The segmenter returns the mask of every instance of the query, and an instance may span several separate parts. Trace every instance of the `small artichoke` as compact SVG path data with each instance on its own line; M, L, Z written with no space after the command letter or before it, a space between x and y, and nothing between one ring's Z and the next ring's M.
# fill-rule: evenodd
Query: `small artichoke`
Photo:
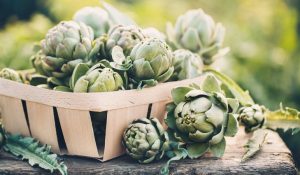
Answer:
M58 77L56 78L61 78L71 74L76 65L80 63L89 61L89 58L93 56L89 54L91 54L92 46L92 42L94 38L93 30L88 26L83 23L79 23L72 21L63 21L48 31L45 39L41 43L41 51L32 57L32 61L33 65L37 70L40 73L44 75Z
M233 136L236 134L238 127L238 123L236 118L233 114L237 111L239 102L234 99L226 98L223 93L217 81L214 76L208 75L199 88L185 87L179 87L172 90L172 96L174 101L175 102L168 107L168 115L166 119L167 124L177 140L186 144L188 154L190 158L198 158L210 149L215 156L220 157L223 155L225 148L225 141L224 136Z
M255 105L247 105L243 107L239 110L239 115L238 120L245 126L245 130L246 132L250 132L260 128L263 126L266 121L266 117L265 114L266 110L264 106L261 106L257 104L253 104Z
M171 46L172 46L176 49L183 48L199 54L203 60L204 64L208 65L212 63L217 58L222 56L228 52L228 49L222 49L223 42L225 33L225 28L219 23L216 24L212 18L212 17L204 13L201 9L191 10L180 16L177 20L174 29L170 23L167 27L167 36Z
M18 82L23 83L22 79L19 73L12 69L8 68L3 68L0 72L0 78L2 78Z
M173 62L174 68L174 72L171 78L171 80L175 81L180 80L193 78L199 76L202 72L203 67L203 63L200 57L196 54L195 54L188 50L180 49L173 52L174 61Z
M120 25L113 27L110 31L108 35L108 38L106 46L109 53L111 53L113 48L116 46L120 46L123 50L125 56L128 56L135 45L145 40L145 37L142 32L142 29L134 25L124 26Z
M134 47L130 55L130 59L131 59L133 64L131 74L134 81L139 83L140 86L143 82L144 83L149 86L157 84L157 82L164 82L168 80L172 75L174 70L173 63L173 57L172 52L168 45L165 42L155 38L150 38L143 42L141 42Z
M134 159L141 163L149 163L155 160L161 159L168 147L168 136L167 134L158 120L154 118L146 119L148 118L141 118L143 119L138 119L132 122L125 131L123 135L122 143L126 149L126 153Z
M99 64L94 65L92 68L88 69L88 67L84 64L79 64L75 69L72 76L70 85L74 92L101 92L116 91L123 88L123 81L121 76L116 72L115 72L110 68L106 68Z
M98 7L85 7L77 11L73 17L73 20L77 22L81 22L84 23L92 28L94 32L95 38L99 37L104 34L105 34L109 31L110 27L110 21L108 13L104 10Z

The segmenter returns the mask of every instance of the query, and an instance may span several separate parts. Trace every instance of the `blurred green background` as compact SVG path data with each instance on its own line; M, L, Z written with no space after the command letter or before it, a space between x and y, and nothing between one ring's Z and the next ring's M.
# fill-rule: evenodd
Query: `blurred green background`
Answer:
M300 0L268 0L264 1L258 0L245 1L237 0L146 0L108 0L108 2L133 18L137 23L143 27L155 27L165 32L165 22L170 21L174 23L177 17L189 9L196 8L201 8L210 15L217 21L223 23L227 30L225 44L231 48L230 52L224 59L217 61L216 66L235 80L244 88L249 90L257 102L266 106L271 109L276 109L281 101L286 106L294 107L300 109L300 12ZM34 44L43 38L48 29L62 20L71 20L74 12L84 6L100 6L99 0L0 0L0 68L7 67L18 69L26 69L31 67L29 59L33 52L32 49ZM300 159L300 134L297 135L298 140L293 140L289 138L290 133L285 134L281 133L285 140L290 143L290 148L295 152L296 158Z

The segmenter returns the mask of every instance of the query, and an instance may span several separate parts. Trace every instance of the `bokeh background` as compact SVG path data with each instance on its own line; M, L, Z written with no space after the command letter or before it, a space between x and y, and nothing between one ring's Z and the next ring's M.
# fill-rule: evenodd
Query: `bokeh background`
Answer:
M243 88L248 89L257 102L266 106L271 109L277 109L281 101L286 106L294 107L300 109L300 0L267 0L263 1L259 0L244 1L238 0L166 0L106 0L110 3L134 19L141 27L155 27L164 32L167 20L174 23L179 15L192 8L201 8L210 15L217 21L223 23L227 30L226 36L225 45L231 48L230 53L224 58L218 61L215 66L219 68L225 73L229 75L240 84ZM4 67L10 67L16 69L26 69L31 68L29 59L33 52L33 45L41 40L44 36L49 28L62 20L71 20L74 12L85 6L100 6L99 0L0 0L0 69ZM300 162L300 134L290 138L291 132L278 131L294 153L296 159Z

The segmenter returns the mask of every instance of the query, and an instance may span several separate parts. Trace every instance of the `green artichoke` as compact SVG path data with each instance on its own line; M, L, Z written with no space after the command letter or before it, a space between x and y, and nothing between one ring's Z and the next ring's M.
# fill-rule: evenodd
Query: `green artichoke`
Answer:
M133 25L125 26L119 25L112 28L108 35L108 39L106 45L108 54L109 53L111 53L113 48L116 46L120 46L123 50L125 56L128 56L135 45L145 40L145 36L143 35L142 31L143 30L138 27Z
M126 153L134 159L141 163L149 163L155 160L161 159L168 147L168 136L167 134L158 120L154 118L146 119L148 118L141 118L143 119L138 119L132 122L125 131L123 135L122 143L126 149Z
M176 49L183 48L199 54L203 60L204 64L208 65L214 62L215 59L222 56L228 52L228 49L222 49L223 42L225 33L225 28L219 23L216 24L212 18L208 15L204 13L201 9L191 10L180 16L177 20L174 29L171 24L167 24L167 37L170 44L172 46Z
M171 78L171 80L175 81L180 80L193 78L199 76L202 72L203 67L203 63L201 59L198 55L191 52L188 50L180 49L173 52L174 61L173 62L174 68L174 72Z
M110 21L108 13L104 10L98 7L85 7L77 11L73 17L73 20L77 22L81 22L84 23L92 28L94 32L95 38L99 37L104 34L105 34L109 31L110 27Z
M168 45L165 42L155 38L150 38L143 42L141 42L134 47L130 55L130 59L132 60L133 65L131 71L131 75L134 82L140 85L145 84L149 86L155 85L159 82L164 82L168 80L172 75L174 70L173 63L173 57L172 52Z
M70 85L74 92L101 92L116 91L123 88L123 81L121 76L116 72L115 72L110 68L106 68L99 64L94 65L92 68L88 69L88 66L84 64L79 64L75 69L72 75L71 82L70 80Z
M265 114L266 110L264 106L261 106L257 104L253 104L255 105L247 105L243 107L239 110L239 115L238 120L245 126L245 130L246 132L250 132L260 128L263 126L266 121L266 117Z
M5 135L4 130L1 123L0 124L0 151L3 145L4 145L5 139Z
M186 148L188 152L188 156L191 158L195 158L199 157L209 150L216 156L220 157L224 154L225 146L225 141L224 136L234 136L238 129L238 123L234 114L237 110L239 105L238 100L226 98L222 91L218 82L214 76L208 75L204 80L200 87L195 85L193 87L179 87L172 90L172 95L174 103L168 106L168 115L165 121L169 127L169 128L175 139L186 144Z
M49 76L53 76L57 78L61 78L71 74L76 65L80 63L89 61L90 57L92 57L91 53L92 49L92 42L94 38L93 30L88 26L82 23L78 23L73 21L65 21L60 23L56 26L49 30L47 34L45 39L41 43L41 51L32 57L32 61L33 65L38 72L44 75Z
M8 68L3 68L0 72L0 78L2 78L18 82L23 83L22 79L19 73L12 69Z

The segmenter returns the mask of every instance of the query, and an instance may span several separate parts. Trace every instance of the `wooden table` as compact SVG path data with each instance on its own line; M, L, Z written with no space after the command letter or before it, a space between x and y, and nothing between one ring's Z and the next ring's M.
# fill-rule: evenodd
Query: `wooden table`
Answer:
M247 137L241 129L235 138L227 138L227 146L225 154L223 158L218 159L208 154L201 158L193 160L183 160L172 163L170 169L171 174L186 175L193 174L264 174L268 175L281 174L287 174L296 175L297 171L290 152L277 133L269 130L266 143L262 150L252 159L244 163L239 163L244 152L243 146L247 141ZM161 167L165 162L167 160L164 160L154 163L143 165L136 163L127 156L123 156L113 160L103 163L93 159L65 156L63 156L64 161L68 167L68 173L72 175L77 174L120 174L137 175L135 174L157 175ZM27 163L16 158L7 153L1 152L0 155L0 174L48 174L49 172L36 167L30 167Z

